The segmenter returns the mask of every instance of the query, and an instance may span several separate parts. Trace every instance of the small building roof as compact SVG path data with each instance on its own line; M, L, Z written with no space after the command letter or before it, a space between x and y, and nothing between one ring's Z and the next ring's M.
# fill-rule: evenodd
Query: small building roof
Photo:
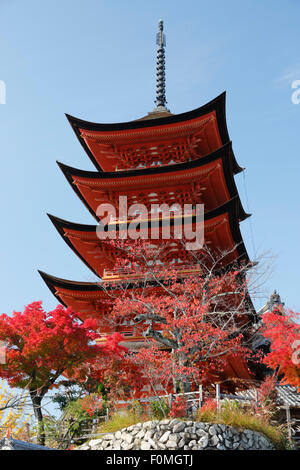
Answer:
M300 394L297 390L297 388L289 385L276 385L277 397L277 401L279 405L284 406L288 405L293 408L300 408ZM236 392L236 395L253 401L256 397L256 389L248 389L250 390Z
M27 442L12 438L4 438L0 440L0 451L3 450L27 450L31 451L36 450L56 450L51 448L32 443Z

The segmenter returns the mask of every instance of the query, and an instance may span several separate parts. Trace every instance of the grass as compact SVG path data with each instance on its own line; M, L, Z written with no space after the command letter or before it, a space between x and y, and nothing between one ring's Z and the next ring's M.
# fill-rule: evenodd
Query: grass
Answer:
M116 413L112 415L108 422L105 422L98 427L98 432L103 433L108 433L115 432L122 429L138 423L147 421L152 420L150 416L146 414L142 414L142 415L130 412L123 412L121 413Z
M250 411L242 408L235 408L225 407L218 412L214 410L208 410L198 411L196 421L206 422L225 425L242 429L247 429L264 434L273 444L276 449L281 450L288 449L289 445L287 436L283 426L271 424L266 420Z
M273 444L276 449L281 450L288 449L289 445L288 438L283 426L272 424L265 419L256 414L250 409L237 406L224 405L218 413L215 409L205 409L199 410L194 420L209 423L222 424L240 429L247 429L261 433L267 437ZM98 432L105 433L115 432L122 429L138 423L156 419L144 412L143 414L126 411L113 414L108 422L103 423L98 427Z

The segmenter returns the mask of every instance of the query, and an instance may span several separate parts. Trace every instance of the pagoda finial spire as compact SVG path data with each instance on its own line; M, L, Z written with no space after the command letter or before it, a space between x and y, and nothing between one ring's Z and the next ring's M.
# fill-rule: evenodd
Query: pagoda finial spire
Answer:
M159 30L157 34L156 40L157 46L158 44L157 55L156 80L156 99L155 101L156 105L156 109L153 111L162 111L167 110L166 107L167 100L166 102L165 85L165 54L166 38L163 32L163 20L159 20L158 27L159 25Z

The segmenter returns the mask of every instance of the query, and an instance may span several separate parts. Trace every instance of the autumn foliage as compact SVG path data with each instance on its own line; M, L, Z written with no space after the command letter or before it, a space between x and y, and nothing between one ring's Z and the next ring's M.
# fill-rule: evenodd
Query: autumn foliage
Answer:
M178 395L174 400L169 414L170 417L177 418L183 417L186 415L187 401L183 396Z
M111 328L120 331L126 331L130 322L135 337L145 337L145 342L140 347L132 360L139 366L153 393L158 390L168 392L188 391L195 385L211 383L227 373L231 363L238 361L243 364L245 376L249 378L250 373L247 367L247 361L251 354L245 340L251 325L251 315L246 304L247 288L244 272L245 266L234 266L222 272L215 270L221 265L219 261L214 262L213 257L203 260L197 264L198 272L190 272L188 276L180 276L178 266L163 261L165 254L161 254L162 247L150 247L142 242L127 247L125 242L113 241L120 253L118 265L123 278L121 282L115 284L116 295L110 290L108 291L109 301L113 306L109 318L105 317L105 322L110 322Z
M281 383L300 387L300 335L299 314L291 312L282 312L278 310L263 315L263 334L270 342L270 352L263 360L266 365L278 373L276 374L281 377Z
M208 412L216 412L217 410L217 403L215 399L209 398L211 399L207 399L202 406L201 410L203 413Z
M58 305L54 310L47 312L43 309L41 302L33 302L25 308L23 312L13 312L12 317L5 314L0 315L0 339L6 343L6 363L0 366L0 377L6 379L11 386L27 389L32 401L36 418L41 424L42 420L41 402L48 391L56 385L60 377L64 374L70 377L76 375L86 377L87 369L97 358L107 358L119 353L118 343L114 336L104 344L100 345L95 342L98 337L96 330L97 324L96 320L89 319L82 323L71 309ZM44 441L43 435L39 442Z
M8 387L7 383L3 379L0 382L0 439L7 436L11 435L15 438L19 438L24 435L24 430L25 426L31 418L30 414L26 408L26 403L27 399L26 395L19 397L15 397L14 391Z

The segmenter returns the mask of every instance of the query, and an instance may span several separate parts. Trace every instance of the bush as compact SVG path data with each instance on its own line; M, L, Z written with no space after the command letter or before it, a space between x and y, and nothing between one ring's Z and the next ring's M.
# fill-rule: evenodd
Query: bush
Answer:
M86 411L81 406L80 400L69 401L64 408L64 410L59 418L57 419L53 417L45 417L43 421L46 433L46 438L47 444L51 447L62 449L68 448L74 438L76 438L76 444L79 445L85 442L86 439L80 439L84 434L83 430L90 427L92 423L92 419Z
M219 413L215 407L210 404L207 406L204 405L198 412L196 418L197 421L214 423L235 427L242 429L249 429L263 434L272 441L273 444L276 449L287 449L289 446L287 436L284 427L272 424L266 419L261 416L256 414L255 410L244 407L237 401L228 401L223 402Z
M184 397L185 396L177 396L174 401L173 401L171 410L169 414L170 417L175 418L181 418L185 416L186 415L187 401Z
M145 414L145 410L143 405L142 404L139 400L134 400L131 404L128 410L128 411L132 413L136 416L139 417L144 415Z
M154 400L150 402L150 410L151 416L152 416L157 419L163 419L169 416L170 410L168 403L164 400L160 399L156 400Z

